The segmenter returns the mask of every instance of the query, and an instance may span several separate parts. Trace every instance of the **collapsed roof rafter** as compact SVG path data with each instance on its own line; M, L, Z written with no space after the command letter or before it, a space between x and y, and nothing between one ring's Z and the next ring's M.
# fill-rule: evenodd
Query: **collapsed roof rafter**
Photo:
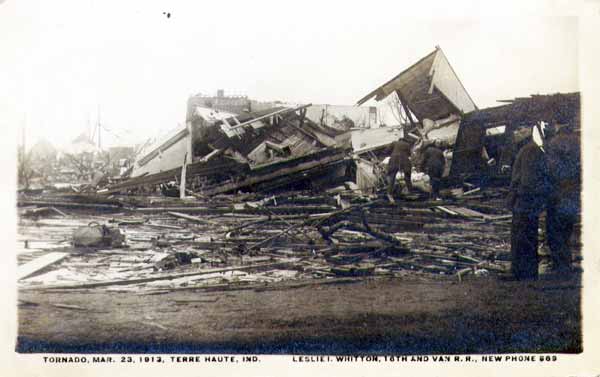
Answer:
M463 114L478 109L439 46L435 50L418 61L387 82L360 99L356 105L360 105L373 98L378 102L394 92L398 93L402 97L401 102L408 107L415 116L420 120L427 118L434 120L446 117L451 114Z

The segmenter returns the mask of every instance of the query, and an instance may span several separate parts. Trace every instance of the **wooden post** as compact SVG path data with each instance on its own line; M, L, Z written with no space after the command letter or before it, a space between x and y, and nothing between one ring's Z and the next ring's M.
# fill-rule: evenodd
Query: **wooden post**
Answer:
M184 199L186 196L185 190L186 186L186 179L187 163L187 159L188 153L186 152L184 159L181 173L180 186L180 199Z
M301 128L303 125L305 120L307 109L305 108L303 109L301 109L300 112L299 127Z
M416 125L412 117L412 115L406 103L406 99L405 98L400 91L401 90L396 90L396 92L404 110L406 115L409 120L411 124L411 126L416 127Z

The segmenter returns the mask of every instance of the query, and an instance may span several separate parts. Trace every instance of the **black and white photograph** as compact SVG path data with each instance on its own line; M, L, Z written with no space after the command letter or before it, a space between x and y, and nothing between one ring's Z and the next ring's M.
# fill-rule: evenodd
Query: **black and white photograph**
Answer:
M600 369L574 363L591 352L588 321L598 317L594 306L598 285L598 257L587 237L595 231L584 215L595 216L592 170L595 148L586 148L596 135L585 111L597 101L584 89L596 85L583 80L584 32L600 19L600 3L595 1L472 2L417 4L410 2L345 2L38 1L1 0L0 5L0 124L11 131L4 142L13 162L6 162L6 212L15 212L2 253L15 270L7 275L14 292L4 305L14 312L14 330L8 341L12 356L35 364L35 371L16 375L60 375L59 367L94 368L109 374L112 367L143 367L177 373L179 368L224 368L234 365L240 374L253 375L276 355L290 368L386 368L397 376L404 367L440 362L468 369L486 366L519 366L516 373L526 375L598 376ZM569 363L570 373L554 369Z

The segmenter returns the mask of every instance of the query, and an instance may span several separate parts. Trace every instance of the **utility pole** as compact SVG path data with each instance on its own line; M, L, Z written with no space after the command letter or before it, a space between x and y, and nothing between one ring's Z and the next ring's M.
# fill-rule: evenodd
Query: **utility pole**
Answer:
M22 155L23 161L24 161L26 150L26 133L27 117L27 113L24 114L24 119L22 129Z
M101 130L100 113L100 107L98 104L98 111L97 124L98 142L98 148L101 149Z

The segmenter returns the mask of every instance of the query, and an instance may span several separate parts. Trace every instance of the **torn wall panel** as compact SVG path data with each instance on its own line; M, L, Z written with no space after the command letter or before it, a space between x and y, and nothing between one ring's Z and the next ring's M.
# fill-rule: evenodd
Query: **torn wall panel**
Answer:
M188 130L184 127L172 132L171 136L146 149L146 153L142 153L139 158L135 161L133 166L132 177L138 177L147 174L154 174L173 169L182 165L185 157L189 150L190 146L190 135Z
M388 145L402 137L403 133L402 127L381 127L379 128L365 129L355 130L351 131L352 148L355 154L365 153L365 152L383 147Z

